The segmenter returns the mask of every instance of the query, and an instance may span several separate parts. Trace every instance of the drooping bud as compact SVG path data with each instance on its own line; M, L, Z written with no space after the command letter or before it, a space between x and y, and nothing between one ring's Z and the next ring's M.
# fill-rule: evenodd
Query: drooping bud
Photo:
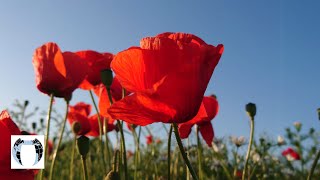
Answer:
M33 131L35 131L37 127L37 125L35 121L34 123L33 121L32 126Z
M29 102L30 101L26 100L24 102L24 107L26 108L28 106Z
M44 121L44 119L42 117L40 120L41 125L43 125Z
M72 124L72 130L75 135L79 135L77 134L81 131L81 127L82 128L80 123L78 121L74 121Z
M217 96L215 94L211 94L210 96L216 99L217 99Z
M247 113L251 118L252 120L256 114L256 105L253 103L249 103L246 105L246 109Z
M113 74L111 70L109 69L105 69L100 72L102 82L106 87L110 87L113 81Z
M78 151L81 156L86 156L89 151L89 138L85 136L81 135L83 136L81 136L77 139L77 143Z

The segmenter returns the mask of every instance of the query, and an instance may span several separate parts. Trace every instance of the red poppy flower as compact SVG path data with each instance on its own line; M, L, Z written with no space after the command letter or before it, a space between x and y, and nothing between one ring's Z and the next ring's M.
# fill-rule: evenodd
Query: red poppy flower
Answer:
M69 106L68 121L72 127L72 124L76 121L78 121L81 125L81 129L77 135L83 135L87 134L90 130L90 124L88 118L88 117L91 112L91 105L81 102L80 102L73 106Z
M289 161L298 160L300 160L300 155L295 151L291 148L290 147L288 148L282 152L282 155L286 157Z
M92 136L95 137L99 136L99 132L98 115L96 114L94 115L89 117L90 129L90 130L87 134L88 136ZM100 116L102 121L101 124L103 125L105 120L106 122L107 120L108 125L107 123L107 132L109 132L117 128L116 127L113 123L112 124L109 120L108 122L109 119L104 117L101 115Z
M200 132L205 141L206 141L207 145L211 147L214 136L214 133L211 121L217 114L219 109L219 106L217 101L215 97L209 96L211 97L204 97L202 101L201 105L197 114L193 119L184 123L179 124L179 133L181 138L187 138L189 135L193 126L193 125L197 124L199 127Z
M113 58L113 54L109 53L99 53L95 51L89 50L85 50L87 51L80 51L75 53L88 63L89 67L88 74L84 81L79 85L80 88L85 90L89 90L95 88L93 87L101 83L100 71L104 69L110 69L110 64Z
M223 45L213 46L207 44L197 36L191 34L177 33L164 33L156 36L142 39L140 43L142 47L133 47L119 53L115 57L111 64L111 66L122 86L126 89L135 93L117 102L114 103L108 111L112 118L124 120L129 123L140 125L147 125L155 122L172 123L182 123L191 119L196 115L199 108L208 83L215 68L218 63L223 51Z
M110 106L110 103L106 88L103 84L100 84L94 88L95 95L96 94L99 98L99 104L100 114L101 114L106 117L110 117L110 119L112 119L108 113L107 110ZM110 88L111 93L113 101L114 102L118 101L118 100L122 99L122 87L117 78L118 77L114 77L112 84ZM126 91L126 95L128 95L131 93L128 91Z
M82 102L78 102L75 106L71 106L69 107L68 120L71 126L73 122L78 121L81 125L81 129L77 135L81 135L96 136L94 137L99 136L99 129L98 118L97 114L90 116L89 116L91 112L91 105ZM113 121L108 121L108 132L113 130L116 127L113 125ZM110 119L101 115L100 115L102 120L101 124L103 125L104 124L104 120Z
M18 179L33 180L34 178L34 172L31 170L12 170L11 167L11 135L20 135L21 133L19 129L10 117L9 113L6 111L2 111L0 114L0 140L1 144L0 153L0 160L1 164L0 169L0 179Z
M153 136L152 135L148 135L147 137L146 135L146 144L149 145L153 143Z
M35 72L36 78L36 85L39 90L44 93L49 95L53 93L57 97L62 97L70 100L72 92L79 86L79 84L83 81L87 74L88 68L88 64L84 61L77 55L71 52L61 52L61 51L57 44L50 42L36 49L32 60Z

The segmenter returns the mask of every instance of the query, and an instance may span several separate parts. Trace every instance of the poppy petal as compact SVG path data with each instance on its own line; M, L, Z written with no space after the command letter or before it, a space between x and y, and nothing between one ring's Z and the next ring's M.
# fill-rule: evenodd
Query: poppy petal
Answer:
M88 117L81 115L83 114L78 113L74 112L76 113L68 113L68 120L71 126L75 121L79 122L81 126L81 130L79 131L78 135L83 135L89 132L91 128Z
M200 125L202 126L199 126L200 132L203 138L209 147L210 147L212 146L212 142L214 137L214 132L211 122L207 122Z
M136 47L130 48L117 54L111 64L112 68L117 75L119 80L123 86L128 90L132 92L141 91L151 88L157 82L174 69L181 63L182 59L180 58L179 49L178 45L173 41L167 38L145 38L140 41L141 48Z
M188 138L189 134L190 135L192 127L193 127L193 124L189 123L183 123L179 124L178 128L179 134L182 139Z
M101 83L100 71L104 69L110 69L110 64L113 58L113 55L109 53L99 53L95 51L90 50L86 50L84 51L80 51L76 52L77 55L87 62L89 67L88 72L88 74L85 80L78 86L81 88L85 90L89 90L91 89L95 86Z

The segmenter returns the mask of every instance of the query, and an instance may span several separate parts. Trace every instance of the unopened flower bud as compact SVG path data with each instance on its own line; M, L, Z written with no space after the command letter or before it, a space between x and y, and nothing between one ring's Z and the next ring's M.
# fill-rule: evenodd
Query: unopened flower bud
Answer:
M77 139L77 143L78 151L81 156L86 156L89 150L89 138L88 138L85 136L81 136Z
M29 103L28 99L27 101L26 99L24 102L24 107L27 107Z
M42 117L40 120L41 125L43 125L44 121L44 119Z
M37 126L36 122L33 122L32 124L32 128L35 132Z
M285 141L283 137L282 136L278 136L277 140L277 144L280 146L285 144Z
M294 122L294 125L297 131L300 132L302 125L300 122Z
M75 135L76 135L80 132L82 127L81 128L81 124L77 121L74 121L72 124L72 130Z
M217 96L215 94L211 94L213 95L209 95L212 97L216 99L217 99Z
M105 69L101 71L100 74L102 82L106 87L110 87L113 81L113 74L111 70L109 69Z
M248 103L246 106L246 110L249 116L253 119L256 114L256 105L253 103Z

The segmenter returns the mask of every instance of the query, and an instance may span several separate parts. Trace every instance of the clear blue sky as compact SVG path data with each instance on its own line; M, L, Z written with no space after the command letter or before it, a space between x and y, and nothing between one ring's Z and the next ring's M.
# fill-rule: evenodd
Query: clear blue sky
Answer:
M208 43L216 45L222 42L225 46L225 51L222 58L215 71L207 90L207 94L215 93L220 103L220 113L213 122L216 135L220 137L228 135L249 135L249 124L244 109L245 103L252 102L257 104L258 110L256 118L257 133L267 132L274 135L282 134L284 128L291 125L295 121L301 121L306 128L314 127L319 130L320 123L317 119L316 109L320 106L320 48L320 17L319 13L320 5L319 1L282 1L278 0L268 1L196 1L192 0L178 1L78 1L12 1L2 2L0 6L0 60L1 64L0 77L1 86L0 103L0 109L10 107L15 99L29 99L33 105L38 105L45 109L48 105L48 97L42 94L36 89L34 73L31 61L33 52L35 48L49 41L53 41L59 44L62 50L73 51L87 49L116 53L134 45L139 45L139 41L142 37L155 35L162 32L171 31L189 32L197 35ZM78 89L74 94L72 105L80 100L90 102L87 94Z

